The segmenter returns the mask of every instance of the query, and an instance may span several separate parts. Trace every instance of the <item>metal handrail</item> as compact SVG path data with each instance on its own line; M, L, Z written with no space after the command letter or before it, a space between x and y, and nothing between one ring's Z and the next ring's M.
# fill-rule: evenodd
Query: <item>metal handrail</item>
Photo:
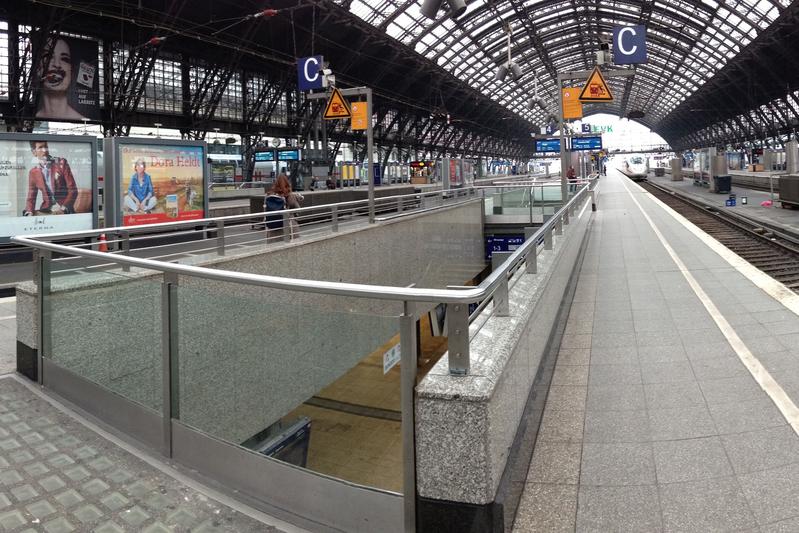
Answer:
M37 235L37 239L45 238L50 239L77 239L96 236L106 233L115 233L124 232L132 236L136 233L147 233L185 227L195 227L204 225L213 226L218 222L247 221L254 218L262 218L266 215L275 215L274 211L233 215L219 217L158 223L135 226L120 226L71 232L50 233ZM297 216L330 209L331 207L336 206L340 209L350 207L368 207L369 199L359 200L282 210L278 213ZM424 197L433 197L479 189L477 186L447 190L440 190L380 197L374 198L375 204L390 201L395 202L400 199L416 199Z
M479 285L472 289L435 289L413 288L308 280L226 271L204 267L163 262L123 255L113 254L114 262L153 270L193 276L220 281L233 281L265 287L332 295L394 300L399 301L412 301L456 303L472 303L490 296L490 289L495 286L502 274L506 274L521 261L535 242L555 225L556 219L574 205L586 187L582 188L551 218L540 227L533 236L515 251L503 264L503 268L494 271ZM16 243L44 250L99 259L109 259L109 253L91 250L77 249L73 247L40 240L36 237L16 236L10 240ZM78 232L72 235L85 234L89 232Z
M507 289L508 276L525 260L530 252L535 251L539 240L546 238L568 213L592 191L595 179L578 190L566 204L503 262L500 268L494 271L476 287L449 289L435 289L361 284L300 279L236 272L168 262L84 249L39 240L40 236L32 237L18 236L12 237L12 241L35 249L90 258L119 264L125 267L135 266L151 270L208 279L223 282L233 282L262 287L328 295L408 302L445 303L463 307L460 311L468 331L468 315L465 311L468 304L485 300L492 297L499 286L503 285ZM450 371L461 375L468 370L468 335L465 355L459 352L454 356L459 362L453 366L453 357L450 358ZM184 225L180 223L164 223L164 227ZM239 215L221 219L238 219L244 217ZM296 212L314 208L300 208L292 211ZM128 232L132 228L117 228ZM81 234L94 234L91 232L77 232ZM77 234L59 234L73 237ZM440 194L450 191L435 191ZM361 202L347 202L352 205ZM195 227L200 221L193 221ZM403 197L420 195L401 195Z

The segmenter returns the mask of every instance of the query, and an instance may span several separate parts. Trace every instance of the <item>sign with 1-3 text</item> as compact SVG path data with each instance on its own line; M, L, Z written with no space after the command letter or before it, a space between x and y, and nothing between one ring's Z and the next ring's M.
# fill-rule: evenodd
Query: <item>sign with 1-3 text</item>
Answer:
M323 76L321 72L323 65L323 56L311 56L313 57L300 58L297 65L298 75L298 86L300 91L306 91L323 88Z
M615 26L613 30L613 59L615 64L622 65L647 63L646 36L646 26L642 25L635 26Z

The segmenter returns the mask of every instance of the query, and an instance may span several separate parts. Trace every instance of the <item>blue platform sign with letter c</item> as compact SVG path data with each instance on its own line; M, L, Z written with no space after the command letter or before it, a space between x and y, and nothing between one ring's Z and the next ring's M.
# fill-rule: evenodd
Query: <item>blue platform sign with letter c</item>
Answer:
M642 25L635 26L615 26L613 30L613 57L614 63L619 65L647 63L646 38L646 26Z
M297 67L298 71L298 86L300 91L306 91L314 89L319 89L323 88L323 76L321 72L323 65L323 56L313 56L299 59Z

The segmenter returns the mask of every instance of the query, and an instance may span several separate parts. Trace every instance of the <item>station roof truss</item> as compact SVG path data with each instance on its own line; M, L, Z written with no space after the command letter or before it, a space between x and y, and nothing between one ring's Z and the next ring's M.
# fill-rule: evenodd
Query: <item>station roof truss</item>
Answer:
M766 116L778 116L796 104L788 94L796 90L796 59L783 63L786 68L774 68L785 59L783 49L792 33L795 41L797 3L786 0L665 0L643 1L557 0L470 0L466 12L455 20L442 11L436 20L429 20L420 13L421 2L408 0L333 0L359 17L535 125L545 124L557 111L557 72L587 70L593 67L601 38L610 41L613 26L646 24L648 63L637 65L632 78L612 78L608 80L616 99L611 104L595 104L585 109L586 113L607 112L627 118L632 111L634 118L663 136L674 147L710 139L698 133L710 127L719 133L742 121L733 117L767 106ZM511 31L512 60L522 67L523 75L517 82L494 80L496 67L507 60L506 27ZM746 80L750 90L741 90L741 80L732 76L743 69L742 56L757 64L757 80ZM546 108L527 106L537 76L540 94L546 98ZM697 106L695 102L713 97L717 104ZM757 128L738 128L747 135L758 134ZM789 127L790 116L775 127ZM752 87L758 85L780 89L767 91Z
M531 152L532 141L528 122L480 91L469 86L333 2L310 0L276 0L268 3L275 13L265 16L262 3L246 0L141 0L137 2L82 0L22 0L0 5L0 112L10 127L24 132L32 128L35 102L27 81L36 68L30 55L31 41L56 33L98 41L102 125L106 134L127 135L131 126L160 126L182 130L184 137L202 139L212 130L243 134L246 146L257 147L266 139L276 137L310 139L314 129L324 128L329 142L339 148L344 142L365 146L365 134L350 131L343 120L320 124L317 120L322 102L309 100L297 88L296 58L322 54L334 70L340 87L369 86L374 90L375 140L382 153L398 152L408 159L441 155L501 157L516 160Z
M296 90L296 58L324 54L342 87L367 86L374 88L378 145L435 152L514 157L532 153L531 135L557 115L557 72L591 69L601 39L609 37L615 25L646 24L648 31L648 63L635 66L635 77L607 79L616 98L612 103L587 105L586 115L603 112L634 118L663 136L675 149L789 134L797 127L799 68L796 57L799 2L784 0L655 0L646 2L583 0L467 0L467 11L455 20L443 10L435 21L421 16L421 0L273 0L267 3L273 15L254 17L265 4L251 0L141 0L134 2L83 0L22 0L0 4L0 109L7 124L23 130L32 126L31 74L35 69L29 51L38 30L91 38L99 41L102 120L106 133L125 134L133 124L181 129L186 137L203 138L212 128L245 135L256 144L262 137L309 135L319 109ZM520 80L500 82L493 79L497 66L507 60L507 28L511 34L511 54L522 69ZM363 137L335 123L325 125L331 143L360 142ZM537 78L544 106L527 107Z

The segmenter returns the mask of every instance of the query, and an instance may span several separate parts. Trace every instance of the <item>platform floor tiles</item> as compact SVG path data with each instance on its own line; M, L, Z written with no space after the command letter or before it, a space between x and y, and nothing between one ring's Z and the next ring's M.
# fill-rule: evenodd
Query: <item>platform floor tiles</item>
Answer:
M361 484L402 493L402 459L400 385L400 365L393 367L387 374L383 374L383 354L400 341L397 335L365 358L340 378L286 416L283 421L290 422L304 415L312 420L307 467L311 470ZM431 336L428 318L424 316L420 322L420 343L419 380L446 351L446 338Z
M158 470L97 434L57 409L14 378L0 378L0 531L61 533L94 531L98 533L137 532L159 533L172 531L195 532L277 532L281 531L249 517L215 501Z
M631 183L626 190L618 173L602 179L599 207L559 356L519 511L513 532L705 531L799 531L799 438L767 394L752 377L631 199L633 193L696 279L750 349L796 402L799 391L799 318L754 285Z

